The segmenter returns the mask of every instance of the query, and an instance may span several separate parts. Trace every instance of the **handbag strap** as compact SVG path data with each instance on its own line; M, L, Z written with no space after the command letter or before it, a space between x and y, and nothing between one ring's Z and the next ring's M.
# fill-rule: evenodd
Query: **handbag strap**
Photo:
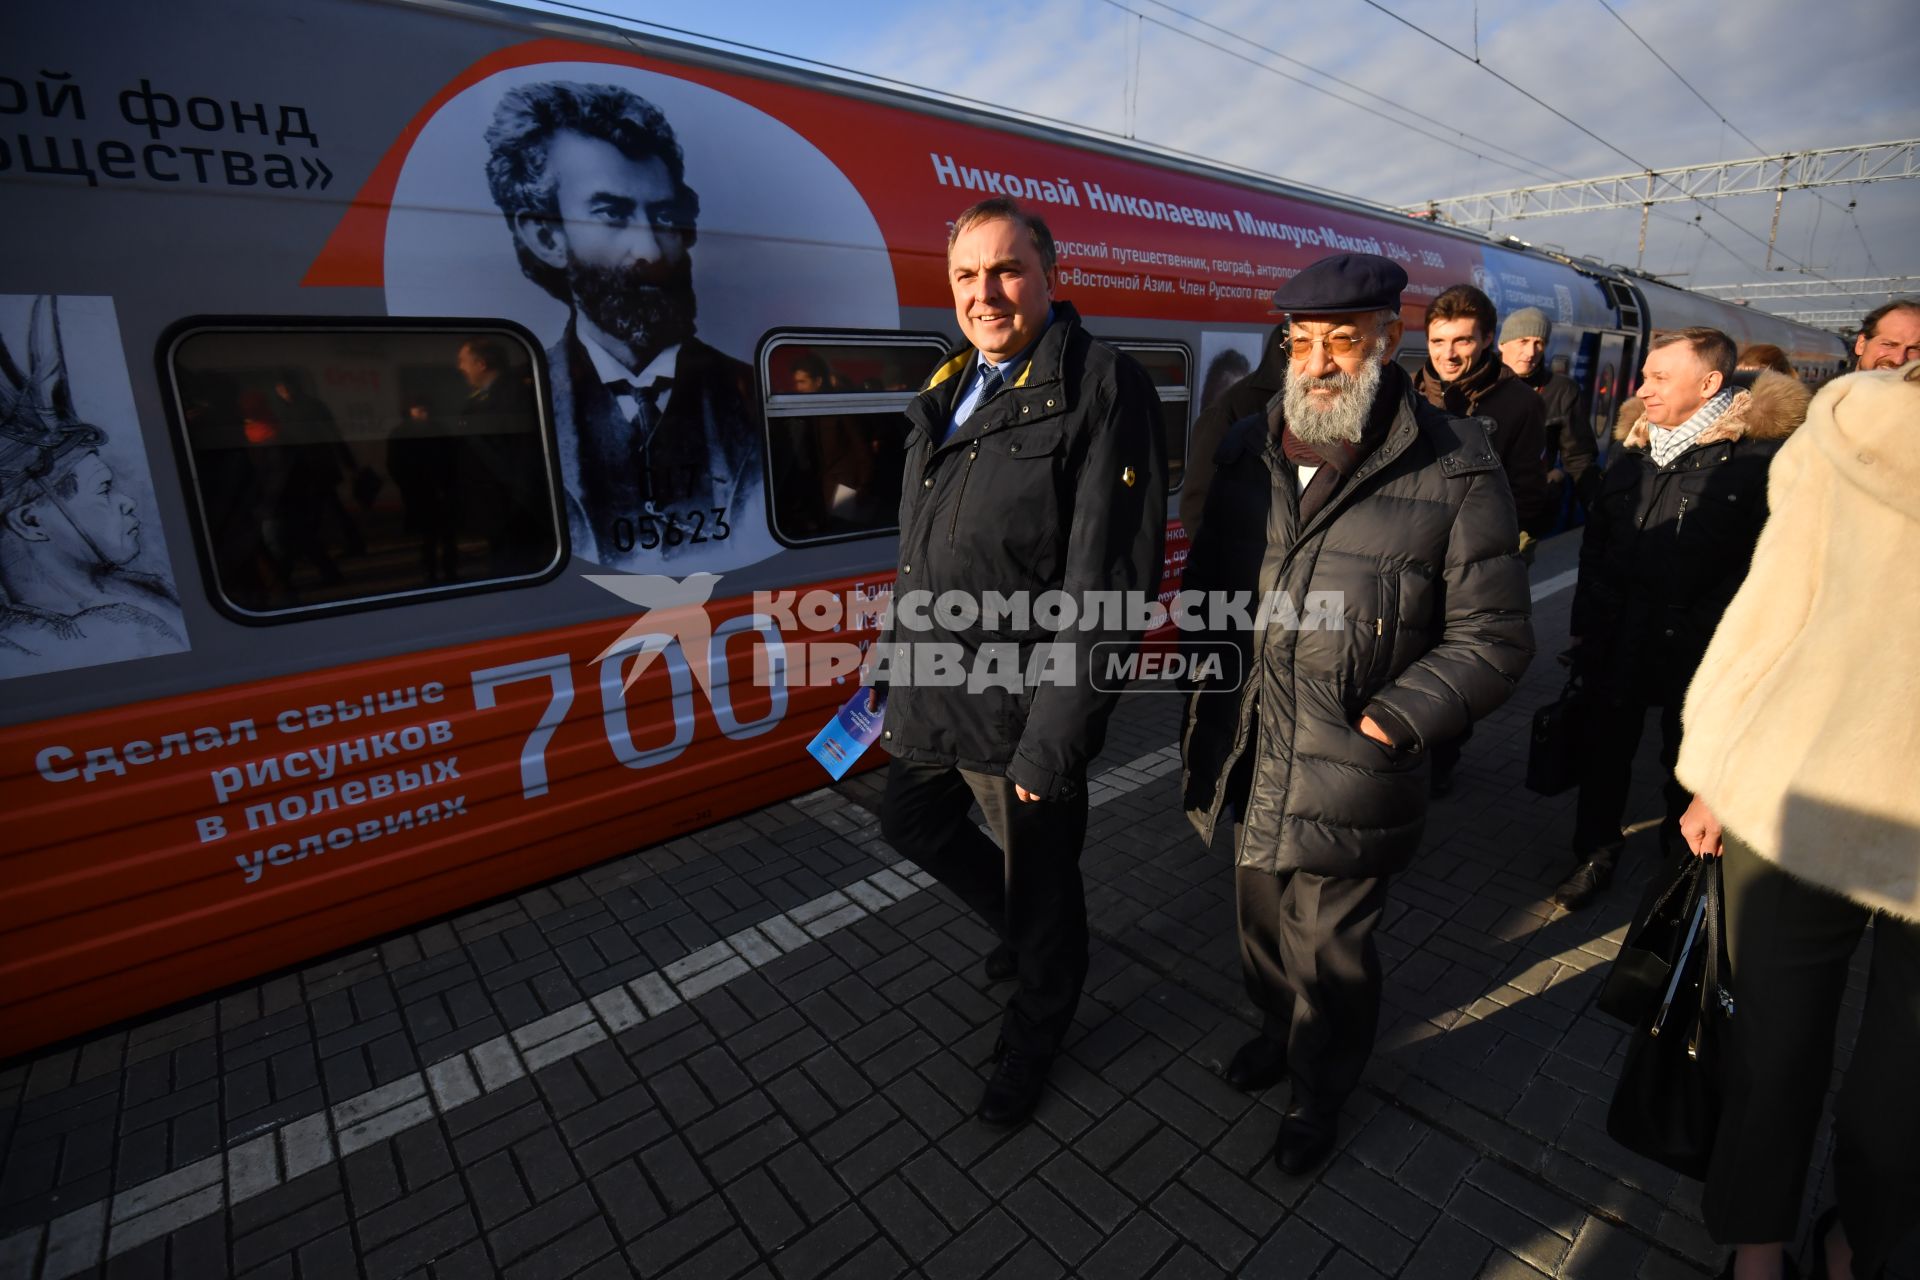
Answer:
M1682 866L1678 873L1670 875L1663 889L1642 915L1650 918L1678 894L1690 901L1695 891L1698 879L1703 872L1700 864L1703 860L1688 855L1686 864Z
M1733 1002L1728 990L1731 984L1731 970L1725 933L1722 869L1722 857L1698 859L1705 864L1701 872L1707 877L1705 883L1707 946L1701 981L1702 1007L1710 1012L1732 1016Z

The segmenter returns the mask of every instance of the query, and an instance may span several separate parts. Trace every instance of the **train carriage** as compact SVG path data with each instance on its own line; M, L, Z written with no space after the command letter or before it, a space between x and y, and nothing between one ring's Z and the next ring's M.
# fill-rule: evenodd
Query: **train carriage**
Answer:
M1060 295L1150 370L1159 389L1176 487L1189 423L1230 370L1258 363L1276 284L1326 252L1355 248L1394 257L1410 272L1408 358L1417 358L1425 302L1460 280L1556 317L1553 356L1594 393L1596 430L1605 428L1651 328L1701 321L1783 345L1809 374L1838 370L1839 340L1608 270L1163 154L631 33L472 2L98 0L9 12L0 46L0 343L0 805L0 1056L15 1054L436 916L821 785L804 745L852 689L846 670L806 670L809 640L868 640L891 594L905 406L957 338L943 263L948 218L986 194L1012 193L1048 218L1060 243ZM1168 537L1167 590L1185 553L1177 524Z

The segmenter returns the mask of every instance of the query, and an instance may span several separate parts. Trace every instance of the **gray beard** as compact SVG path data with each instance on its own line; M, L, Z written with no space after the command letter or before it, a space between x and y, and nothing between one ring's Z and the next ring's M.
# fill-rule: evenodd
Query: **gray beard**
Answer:
M1379 361L1380 345L1376 343L1357 374L1338 373L1324 378L1306 378L1289 374L1285 388L1284 409L1285 421L1297 439L1307 444L1357 443L1361 440L1382 379L1383 367ZM1332 389L1338 393L1330 405L1321 408L1308 399L1308 392L1320 388Z

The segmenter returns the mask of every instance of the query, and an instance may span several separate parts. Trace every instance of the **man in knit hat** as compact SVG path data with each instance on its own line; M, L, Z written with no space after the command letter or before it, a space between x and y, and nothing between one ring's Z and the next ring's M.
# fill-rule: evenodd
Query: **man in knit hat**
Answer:
M1583 504L1589 503L1600 478L1589 401L1577 383L1550 368L1546 354L1552 331L1552 322L1542 309L1530 307L1509 314L1501 326L1499 348L1502 361L1515 377L1538 393L1545 407L1548 448L1558 448L1557 461L1547 474L1551 510L1559 509L1562 487L1570 483L1576 498Z

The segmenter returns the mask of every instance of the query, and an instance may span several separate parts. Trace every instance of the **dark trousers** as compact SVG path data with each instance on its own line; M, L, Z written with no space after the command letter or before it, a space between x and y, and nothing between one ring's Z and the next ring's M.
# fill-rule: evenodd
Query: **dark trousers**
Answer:
M1243 867L1235 869L1236 907L1244 982L1251 1000L1264 1014L1264 1034L1286 1048L1294 1101L1334 1111L1357 1086L1376 1038L1383 973L1373 935L1384 908L1388 878L1333 878L1300 871L1274 873Z
M1662 829L1663 839L1670 843L1679 840L1679 822L1692 798L1673 776L1681 739L1682 685L1678 690L1644 690L1637 696L1619 700L1596 696L1587 699L1582 711L1586 740L1577 800L1573 847L1576 860L1598 858L1613 866L1625 842L1622 827L1630 791L1632 770L1650 707L1659 707L1660 753L1666 814Z
M895 759L890 766L881 816L884 837L904 856L932 874L986 922L1017 955L1018 986L1003 1019L1002 1036L1010 1048L1046 1057L1056 1052L1072 1021L1088 968L1088 926L1079 862L1087 829L1088 803L1084 786L1070 800L1021 802L1007 778L948 767L915 764ZM977 800L995 837L990 839L968 818L969 805Z
M1873 1278L1920 1215L1920 970L1920 925L1878 913L1787 874L1728 834L1723 871L1735 1005L1724 1105L1703 1199L1704 1220L1714 1238L1726 1244L1795 1239L1804 1181L1831 1074L1836 1024L1852 956L1870 919L1875 937L1861 1028L1837 1101L1835 1170L1840 1213L1855 1254L1854 1275Z

